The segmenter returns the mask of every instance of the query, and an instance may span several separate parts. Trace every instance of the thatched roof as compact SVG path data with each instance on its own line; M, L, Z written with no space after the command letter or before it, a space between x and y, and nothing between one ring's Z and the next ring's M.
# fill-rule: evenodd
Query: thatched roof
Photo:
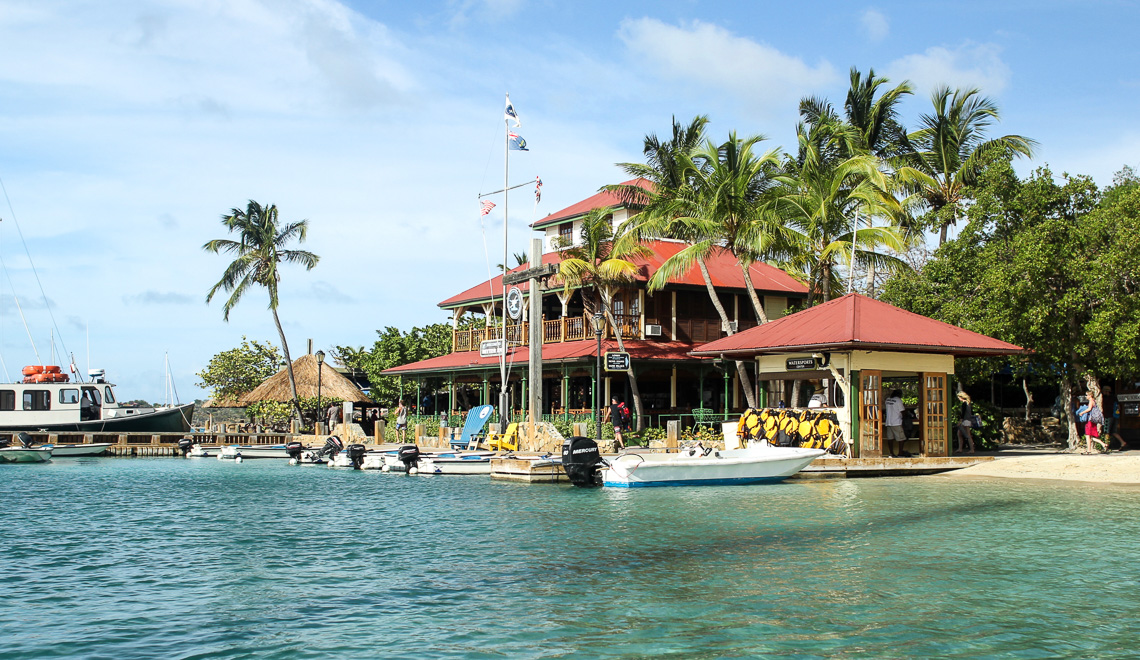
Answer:
M332 365L327 364L321 369L320 380L320 393L322 397L330 397L358 403L373 403L370 399L351 381L336 371ZM292 401L292 395L287 370L283 369L265 381L256 388L239 399L240 405L248 405L259 401L270 400L285 402ZM318 361L314 354L306 354L293 361L293 369L296 382L298 396L315 398L318 394Z

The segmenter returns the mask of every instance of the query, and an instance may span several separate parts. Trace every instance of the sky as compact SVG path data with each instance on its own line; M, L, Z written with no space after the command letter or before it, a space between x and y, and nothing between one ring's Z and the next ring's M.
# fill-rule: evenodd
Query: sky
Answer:
M1054 173L1091 174L1103 186L1124 164L1140 168L1140 41L1134 37L1140 11L1136 1L793 3L769 2L478 0L408 2L308 0L116 0L77 2L0 0L0 177L8 199L0 199L0 378L15 380L23 364L51 363L51 351L74 354L79 369L104 368L124 399L164 400L167 359L181 401L207 396L195 376L215 353L237 346L243 337L279 343L265 293L252 290L223 322L220 299L204 300L230 259L203 251L204 242L227 235L220 216L251 199L278 206L282 221L309 220L309 238L301 247L321 256L317 268L283 267L279 312L294 359L312 338L316 348L373 345L377 330L447 321L436 303L483 280L502 259L503 202L480 222L477 195L503 187L503 95L509 92L530 151L510 154L510 184L543 178L542 202L526 186L510 197L509 250L527 251L530 223L626 178L614 163L639 161L645 134L668 134L672 120L709 115L709 137L763 134L765 147L793 147L799 98L819 95L841 106L851 66L912 83L918 92L903 102L904 120L913 128L937 85L978 87L999 105L1002 119L991 135L1019 134L1040 142L1036 157L1017 164L1023 175L1047 164Z

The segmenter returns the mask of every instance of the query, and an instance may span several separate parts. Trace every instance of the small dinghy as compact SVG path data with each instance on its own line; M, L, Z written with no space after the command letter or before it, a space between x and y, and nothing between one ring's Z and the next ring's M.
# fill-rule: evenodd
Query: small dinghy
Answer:
M16 434L21 446L11 446L11 439L0 439L0 463L36 463L49 461L52 456L52 449L43 447L32 447L32 439L27 433L21 432Z
M84 457L99 456L106 453L113 443L91 443L89 444L48 444L42 445L42 448L51 449L53 458L71 457Z

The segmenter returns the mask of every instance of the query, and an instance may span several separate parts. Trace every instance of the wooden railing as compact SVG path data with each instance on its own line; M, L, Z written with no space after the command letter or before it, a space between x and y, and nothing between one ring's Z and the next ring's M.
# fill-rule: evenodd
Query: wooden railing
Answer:
M542 343L547 344L581 340L594 336L590 318L583 315L548 320L544 317L542 323ZM489 326L475 329L453 331L453 352L477 351L482 341L503 338L503 326ZM640 317L636 315L615 315L615 321L618 325L623 339L641 339ZM524 346L529 344L529 323L507 324L506 333L510 346ZM612 329L607 327L604 338L613 338Z

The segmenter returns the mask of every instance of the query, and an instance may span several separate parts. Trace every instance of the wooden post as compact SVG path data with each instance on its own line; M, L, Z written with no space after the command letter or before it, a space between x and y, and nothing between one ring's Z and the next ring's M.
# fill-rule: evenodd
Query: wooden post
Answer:
M667 432L665 445L667 450L675 450L679 447L680 431L680 420L672 420L667 422Z
M385 434L386 420L382 419L378 419L375 424L374 433L376 444L384 444L385 440Z
M418 444L419 439L424 435L425 431L425 425L422 423L416 423L414 429L414 433L413 444Z

